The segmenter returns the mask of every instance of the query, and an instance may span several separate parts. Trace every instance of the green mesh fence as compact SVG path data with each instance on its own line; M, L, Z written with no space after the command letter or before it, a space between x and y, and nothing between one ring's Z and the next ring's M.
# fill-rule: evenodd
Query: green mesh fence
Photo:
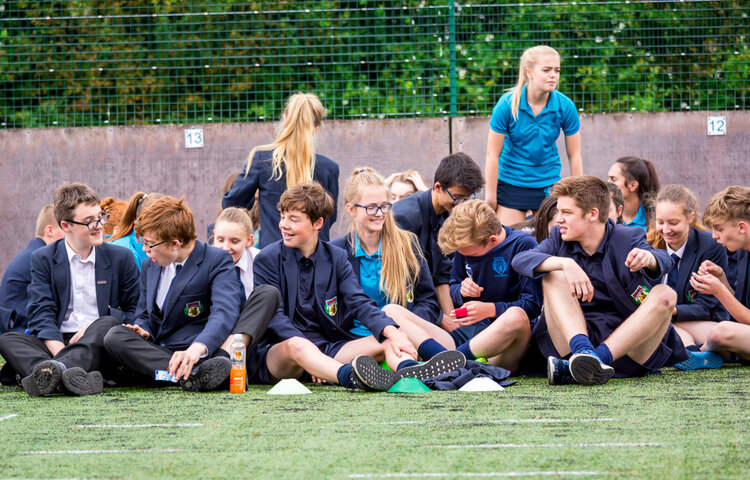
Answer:
M529 46L548 43L562 54L561 88L585 113L747 109L750 102L750 51L747 43L750 1L618 1L461 4L450 1L343 1L335 2L233 1L177 2L173 0L43 1L0 0L0 124L1 128L255 121L278 119L285 99L296 90L316 92L330 110L329 119L488 115L500 95L515 83L520 53Z

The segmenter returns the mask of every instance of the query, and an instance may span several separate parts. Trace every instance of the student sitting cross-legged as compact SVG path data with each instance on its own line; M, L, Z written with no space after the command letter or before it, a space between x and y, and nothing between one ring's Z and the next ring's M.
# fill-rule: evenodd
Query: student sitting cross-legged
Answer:
M543 277L544 311L532 333L543 355L548 356L548 377L551 384L568 383L595 385L606 383L614 374L621 377L642 375L687 359L688 355L670 321L676 302L675 291L659 282L672 269L672 260L664 250L655 250L647 243L644 230L619 226L607 218L610 202L608 188L602 180L588 175L562 179L552 187L551 194L558 197L558 226L554 227L550 237L533 249L518 253L512 261L512 268L528 278Z
M363 292L347 258L347 252L319 239L320 230L333 211L333 198L318 183L303 183L290 188L281 197L278 207L281 213L280 227L282 239L261 250L254 261L254 279L256 285L270 284L280 290L282 299L280 307L270 324L265 340L249 357L248 372L252 380L267 384L283 378L299 378L305 371L316 378L349 387L357 386L369 390L388 390L402 376L414 376L421 379L435 376L464 366L465 358L458 352L446 352L423 364L416 364L417 353L410 338ZM374 335L361 337L351 333L356 318ZM376 361L384 359L397 374L380 368Z
M729 284L725 270L719 265L709 260L704 260L697 272L691 274L690 285L699 293L716 297L734 321L723 321L715 325L709 332L701 350L716 352L724 356L734 352L742 359L746 361L750 360L750 201L750 188L741 186L730 186L712 197L705 209L703 217L704 223L713 230L713 238L731 252L738 252L736 281L734 285Z
M60 185L55 193L54 214L66 237L34 252L31 257L31 283L28 288L28 334L21 332L10 332L0 336L0 354L22 379L22 387L31 396L49 395L57 392L78 395L101 393L103 386L102 370L107 377L114 371L115 364L103 348L103 339L109 328L120 323L132 321L138 300L138 270L128 249L103 243L103 224L107 224L108 216L101 211L99 197L91 188L79 183Z
M128 369L145 380L166 380L156 376L158 371L166 371L188 391L208 391L221 386L228 377L231 366L228 352L220 348L233 333L249 333L262 331L278 306L278 293L270 289L257 295L255 307L240 311L244 291L235 271L231 256L226 252L196 240L193 214L181 198L163 197L143 211L136 221L135 230L149 258L143 265L140 278L140 299L133 324L118 325L111 328L104 338L104 346L111 356ZM246 345L256 339L245 337ZM247 303L254 300L255 291Z
M698 271L701 264L706 260L725 271L728 263L726 249L717 243L700 223L697 217L697 199L688 189L681 185L665 185L658 193L655 206L654 227L648 231L647 238L654 247L665 249L671 256L675 265L665 277L663 281L677 292L677 304L672 314L672 321L685 346L701 345L705 343L711 330L721 321L728 319L728 314L714 295L700 293L689 284L693 273ZM674 366L680 370L692 366L696 368L719 368L723 364L720 356L711 352L692 352L694 346L691 350L691 358L684 363L679 363Z

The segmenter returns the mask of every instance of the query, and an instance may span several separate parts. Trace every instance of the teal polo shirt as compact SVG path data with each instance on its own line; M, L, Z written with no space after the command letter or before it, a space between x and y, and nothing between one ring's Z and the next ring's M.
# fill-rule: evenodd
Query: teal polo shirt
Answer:
M623 225L630 227L640 227L647 231L647 220L646 215L645 208L643 203L641 203L636 216L630 223L625 223L623 220Z
M556 141L561 129L566 136L574 135L580 128L580 122L574 101L556 90L551 91L547 104L540 114L535 117L526 99L526 85L522 90L517 121L513 119L511 112L511 91L504 94L493 109L489 127L494 131L505 135L502 150L499 158L498 179L509 184L526 188L546 188L560 179L561 163Z
M367 296L374 300L378 307L381 308L387 304L387 300L380 288L380 283L382 264L382 240L377 251L372 255L368 255L362 247L355 233L355 250L354 257L359 259L360 269L359 279L361 288ZM373 334L358 320L354 319L354 327L349 331L354 334L361 336L368 336Z

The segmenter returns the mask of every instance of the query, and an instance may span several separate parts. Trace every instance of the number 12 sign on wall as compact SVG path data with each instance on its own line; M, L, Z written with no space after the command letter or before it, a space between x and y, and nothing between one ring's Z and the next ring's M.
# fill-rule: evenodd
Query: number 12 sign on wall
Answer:
M716 136L727 135L727 124L725 116L707 116L707 136Z

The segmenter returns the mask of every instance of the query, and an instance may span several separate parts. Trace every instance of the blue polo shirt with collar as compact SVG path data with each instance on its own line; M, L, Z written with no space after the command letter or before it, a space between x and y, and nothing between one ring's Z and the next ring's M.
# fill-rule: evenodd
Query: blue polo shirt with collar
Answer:
M556 90L551 91L547 104L536 118L526 100L526 86L522 89L517 120L513 119L511 111L511 100L512 92L508 92L502 96L493 109L490 124L491 130L505 135L502 151L499 160L498 179L509 184L526 188L546 188L560 179L561 163L556 141L561 129L566 136L574 135L580 130L580 122L575 105L571 99Z
M361 246L358 237L355 233L355 258L359 258L360 266L360 285L365 294L373 300L377 304L378 308L382 308L388 303L385 294L380 288L380 283L382 264L382 240L377 251L371 255L368 255ZM359 320L354 319L354 327L349 331L354 334L361 336L368 336L372 334Z
M647 219L644 205L645 204L641 203L636 216L630 223L626 223L623 221L623 226L634 227L639 227L647 231Z

